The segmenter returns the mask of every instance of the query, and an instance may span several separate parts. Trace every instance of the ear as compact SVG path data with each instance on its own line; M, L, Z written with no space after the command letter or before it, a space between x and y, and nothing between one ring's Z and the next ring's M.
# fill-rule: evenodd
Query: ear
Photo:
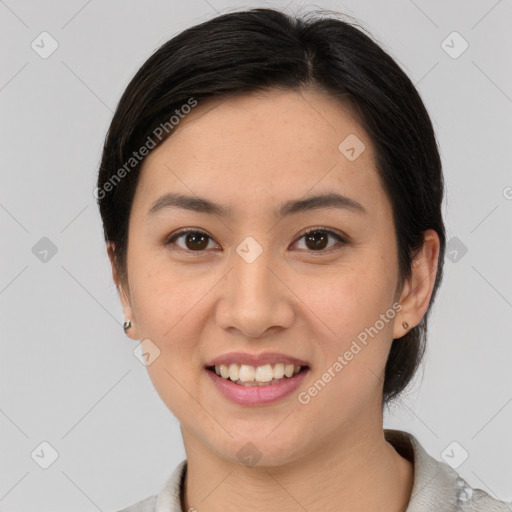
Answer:
M138 340L139 338L134 314L131 306L130 293L126 285L121 282L115 258L115 244L112 242L107 242L107 251L110 261L112 269L112 276L120 298L123 310L124 320L131 321L131 327L126 332L127 336L134 340Z
M402 309L396 319L393 334L394 339L403 337L412 328L420 323L428 308L432 294L437 272L440 247L439 237L436 231L430 229L424 232L423 246L413 260L411 276L404 284L399 301L402 306ZM405 320L410 327L406 330L402 325Z

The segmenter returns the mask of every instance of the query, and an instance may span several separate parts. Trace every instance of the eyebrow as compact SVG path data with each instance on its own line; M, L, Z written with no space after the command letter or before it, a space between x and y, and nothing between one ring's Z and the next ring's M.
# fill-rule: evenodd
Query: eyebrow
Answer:
M301 212L329 208L334 208L343 209L357 213L366 214L367 210L357 201L345 195L334 193L326 193L308 197L303 199L294 200L290 200L280 204L274 211L274 216L282 218L283 217ZM153 215L167 208L179 208L201 213L213 215L217 215L221 217L232 217L233 212L231 207L226 206L215 203L205 198L174 193L166 193L156 200L148 211L146 215Z

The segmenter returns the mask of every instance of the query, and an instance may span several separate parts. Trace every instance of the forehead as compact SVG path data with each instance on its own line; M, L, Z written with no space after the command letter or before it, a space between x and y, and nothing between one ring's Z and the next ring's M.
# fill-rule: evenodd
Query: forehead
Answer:
M273 89L266 91L237 95L229 98L211 99L201 102L182 118L170 136L147 156L143 163L135 203L147 203L166 191L179 191L211 198L218 202L248 204L257 197L258 201L275 203L287 198L295 198L311 192L325 192L335 188L339 193L352 194L378 195L382 193L374 165L374 150L371 142L350 108L332 96L312 89L297 91Z

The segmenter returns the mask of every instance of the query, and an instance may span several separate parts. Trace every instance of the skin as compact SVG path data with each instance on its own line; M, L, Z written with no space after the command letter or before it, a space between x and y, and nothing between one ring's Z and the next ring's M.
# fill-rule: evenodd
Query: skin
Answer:
M107 246L125 317L133 322L127 336L135 340L151 339L161 353L147 368L157 392L181 424L188 465L182 508L208 512L244 510L325 512L329 510L386 511L404 510L409 502L413 481L413 467L383 438L382 391L385 364L393 339L405 335L404 319L411 327L419 323L427 310L435 279L440 240L433 230L426 231L423 246L414 262L411 278L398 290L398 259L391 204L380 183L375 166L373 143L346 106L323 92L311 89L298 91L276 90L203 101L182 121L171 136L145 158L130 215L127 259L128 283L120 282L114 260L114 245ZM274 350L309 362L310 371L300 389L275 403L262 406L241 406L226 400L212 384L203 367L211 358L233 351L260 353ZM376 322L398 299L403 309L305 406L296 399L299 392L308 389L350 346L359 333ZM282 201L334 190L363 204L366 214L336 208L313 210L276 220L270 212ZM203 197L234 208L232 219L170 207L151 217L146 213L157 198L170 191ZM350 238L343 246L332 236L321 251L307 245L303 233L320 225ZM197 228L210 236L200 254L185 236L166 246L171 234L184 227ZM348 160L337 147L350 134L355 134L367 147L355 161ZM261 245L263 253L249 265L235 250L248 235ZM237 457L238 450L251 441L262 454L255 466L245 466Z

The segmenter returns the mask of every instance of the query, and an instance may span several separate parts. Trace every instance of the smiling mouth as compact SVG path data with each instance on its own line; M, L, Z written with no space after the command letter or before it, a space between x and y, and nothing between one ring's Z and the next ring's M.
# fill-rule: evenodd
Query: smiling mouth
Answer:
M303 372L309 370L309 366L301 366L297 365L280 363L272 364L267 364L260 366L256 366L233 363L229 365L223 365L207 366L206 369L211 372L224 379L239 385L246 386L266 386L280 383L285 380L290 379Z

